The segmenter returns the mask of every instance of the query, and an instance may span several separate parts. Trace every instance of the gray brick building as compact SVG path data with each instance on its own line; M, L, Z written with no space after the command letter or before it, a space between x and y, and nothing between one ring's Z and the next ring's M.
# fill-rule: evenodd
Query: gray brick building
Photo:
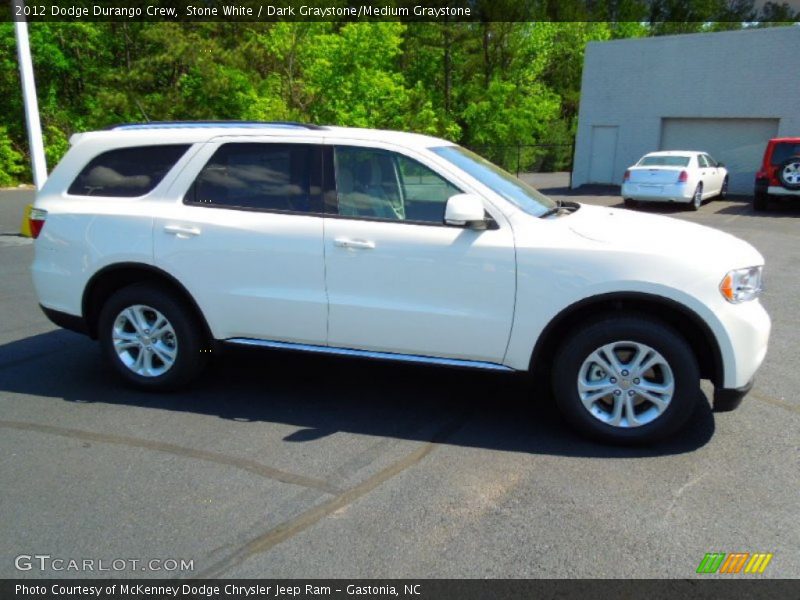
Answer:
M705 151L726 164L730 172L730 190L735 193L750 193L766 142L770 137L800 135L800 71L796 64L800 48L800 25L774 28L620 40L590 43L586 49L573 172L573 187L588 183L621 183L625 169L647 152L677 149Z

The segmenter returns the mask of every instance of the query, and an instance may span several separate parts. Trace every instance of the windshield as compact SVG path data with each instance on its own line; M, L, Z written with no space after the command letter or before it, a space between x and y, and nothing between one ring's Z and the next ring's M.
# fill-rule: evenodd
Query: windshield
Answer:
M539 216L557 205L556 202L507 172L476 154L459 146L430 147L431 151L463 170L504 198L525 212L534 216Z
M639 162L637 166L668 166L683 167L688 166L690 158L686 156L663 155L657 156L644 156Z

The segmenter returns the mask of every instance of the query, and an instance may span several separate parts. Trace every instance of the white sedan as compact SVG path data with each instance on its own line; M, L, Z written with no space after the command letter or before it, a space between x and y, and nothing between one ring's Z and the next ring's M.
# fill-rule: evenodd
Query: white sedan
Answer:
M679 202L688 204L692 210L698 210L704 200L715 197L724 198L727 192L728 182L728 173L723 164L718 162L706 153L694 151L663 151L646 154L634 165L625 171L621 192L627 207L633 206L638 201Z

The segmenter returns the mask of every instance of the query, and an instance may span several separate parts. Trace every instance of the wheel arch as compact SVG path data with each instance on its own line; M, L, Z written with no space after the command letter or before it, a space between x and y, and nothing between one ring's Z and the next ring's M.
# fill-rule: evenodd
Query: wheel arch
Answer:
M85 288L82 300L82 313L88 333L91 338L96 339L98 334L97 330L99 316L104 304L114 293L123 288L137 283L154 282L166 287L184 301L192 309L202 326L206 337L209 341L214 339L205 316L194 298L189 292L176 278L165 271L153 265L133 262L124 262L106 266L92 276Z
M710 379L716 387L722 385L724 378L724 364L721 349L714 334L709 326L698 314L688 307L671 299L646 293L636 292L622 292L603 294L583 299L565 308L552 319L543 330L532 351L529 368L531 372L542 372L549 373L555 353L561 343L580 324L601 314L626 314L635 313L650 316L665 322L675 328L686 340L692 348L699 364L702 377Z

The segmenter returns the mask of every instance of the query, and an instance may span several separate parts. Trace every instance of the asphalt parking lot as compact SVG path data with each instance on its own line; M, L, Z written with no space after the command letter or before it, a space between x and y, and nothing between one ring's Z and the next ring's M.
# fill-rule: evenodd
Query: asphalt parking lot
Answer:
M653 448L627 449L598 446L574 435L522 377L266 352L236 352L220 357L192 390L168 395L143 394L122 387L102 361L95 342L52 326L39 310L28 273L33 247L15 234L30 191L0 192L0 401L0 577L299 577L385 578L404 577L535 578L540 577L691 578L706 552L769 552L775 555L762 577L800 577L800 367L797 354L800 343L800 205L775 205L770 212L754 214L747 198L713 201L696 213L661 205L640 209L717 227L753 243L767 259L765 304L773 319L772 344L753 391L737 411L715 415L704 404L680 437ZM46 555L65 560L142 561L111 572L16 570L19 555ZM534 178L548 194L591 203L622 206L608 187L566 191L561 177ZM192 569L149 571L140 566L151 559L192 561Z

